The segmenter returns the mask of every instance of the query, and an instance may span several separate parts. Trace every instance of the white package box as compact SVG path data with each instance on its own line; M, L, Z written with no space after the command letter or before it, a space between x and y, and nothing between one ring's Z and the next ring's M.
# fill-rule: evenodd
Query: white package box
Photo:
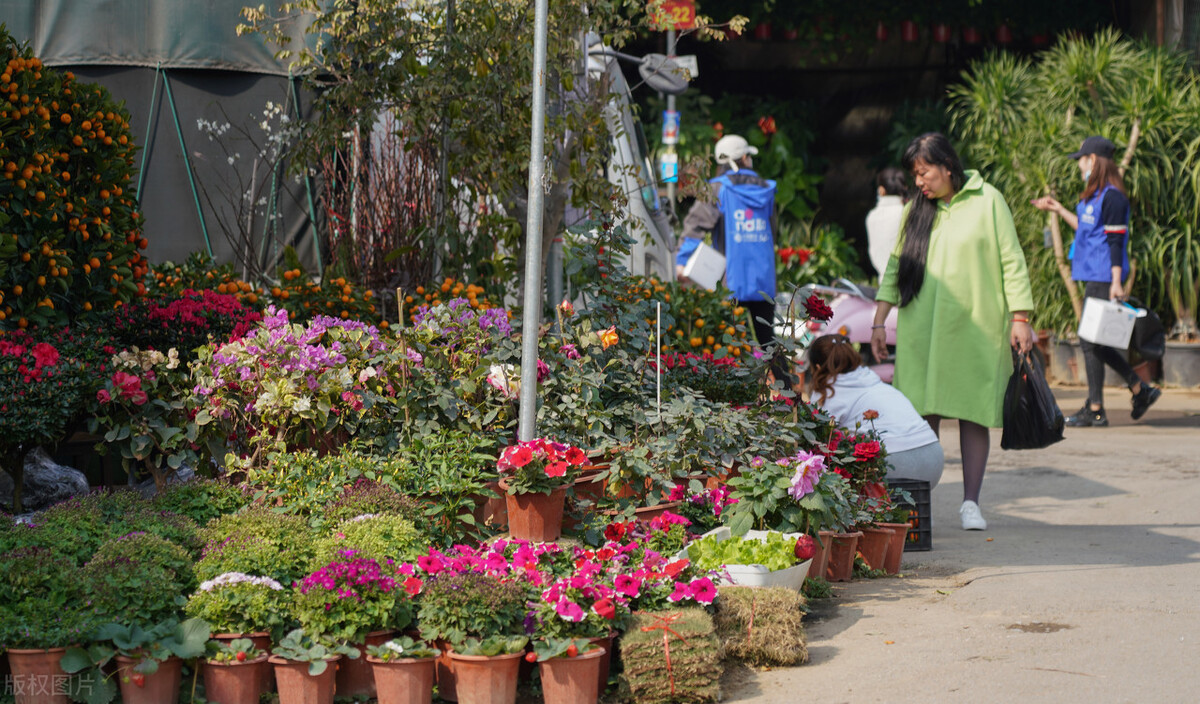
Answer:
M714 291L718 282L723 278L727 258L711 246L701 242L689 259L684 268L683 275L709 291Z
M1079 338L1096 344L1119 349L1128 348L1138 313L1135 309L1118 302L1088 297L1085 302L1078 332Z

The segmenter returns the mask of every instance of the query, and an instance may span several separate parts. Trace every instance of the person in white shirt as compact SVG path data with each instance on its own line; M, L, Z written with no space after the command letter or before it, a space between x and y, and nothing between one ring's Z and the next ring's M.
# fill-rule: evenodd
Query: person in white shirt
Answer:
M867 214L866 223L868 241L869 259L881 279L890 256L896 244L900 229L907 185L905 173L897 167L888 167L879 172L876 179L878 196L876 206Z
M853 428L864 419L864 412L875 411L879 416L870 422L880 434L887 453L889 467L885 478L927 481L932 489L940 480L944 467L944 454L938 438L930 426L900 391L882 381L874 371L864 366L856 346L843 335L834 334L817 337L809 349L811 400L825 409L842 427Z

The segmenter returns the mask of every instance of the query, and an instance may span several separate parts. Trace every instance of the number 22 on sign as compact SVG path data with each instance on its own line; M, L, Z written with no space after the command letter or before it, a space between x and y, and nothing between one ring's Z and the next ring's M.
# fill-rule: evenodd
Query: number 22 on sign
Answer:
M650 2L650 10L653 14L653 26L660 30L674 29L681 30L694 29L696 14L695 0L662 0L658 3Z

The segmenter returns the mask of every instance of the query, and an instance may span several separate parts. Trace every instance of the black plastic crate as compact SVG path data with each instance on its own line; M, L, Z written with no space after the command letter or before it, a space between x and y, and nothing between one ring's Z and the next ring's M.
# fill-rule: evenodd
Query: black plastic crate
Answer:
M908 520L910 527L905 543L904 551L928 551L932 549L932 532L931 489L928 481L894 479L886 481L895 498L898 505L906 506L911 513ZM896 489L903 489L909 493L913 503L901 502L896 496Z

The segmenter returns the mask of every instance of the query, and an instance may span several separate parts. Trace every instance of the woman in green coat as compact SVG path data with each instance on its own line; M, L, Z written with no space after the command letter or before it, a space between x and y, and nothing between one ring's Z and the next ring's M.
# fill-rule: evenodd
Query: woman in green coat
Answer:
M989 428L1001 427L1003 398L1012 369L1010 346L1023 353L1032 349L1032 333L1028 320L1033 304L1028 272L1009 209L1002 195L975 171L964 171L959 158L945 136L931 132L912 140L903 157L903 167L912 174L918 191L907 206L900 238L889 260L878 291L872 349L878 359L886 356L884 321L893 306L900 305L894 382L937 433L941 418L958 419L964 478L964 499L960 513L964 530L986 530L978 502L990 446Z

